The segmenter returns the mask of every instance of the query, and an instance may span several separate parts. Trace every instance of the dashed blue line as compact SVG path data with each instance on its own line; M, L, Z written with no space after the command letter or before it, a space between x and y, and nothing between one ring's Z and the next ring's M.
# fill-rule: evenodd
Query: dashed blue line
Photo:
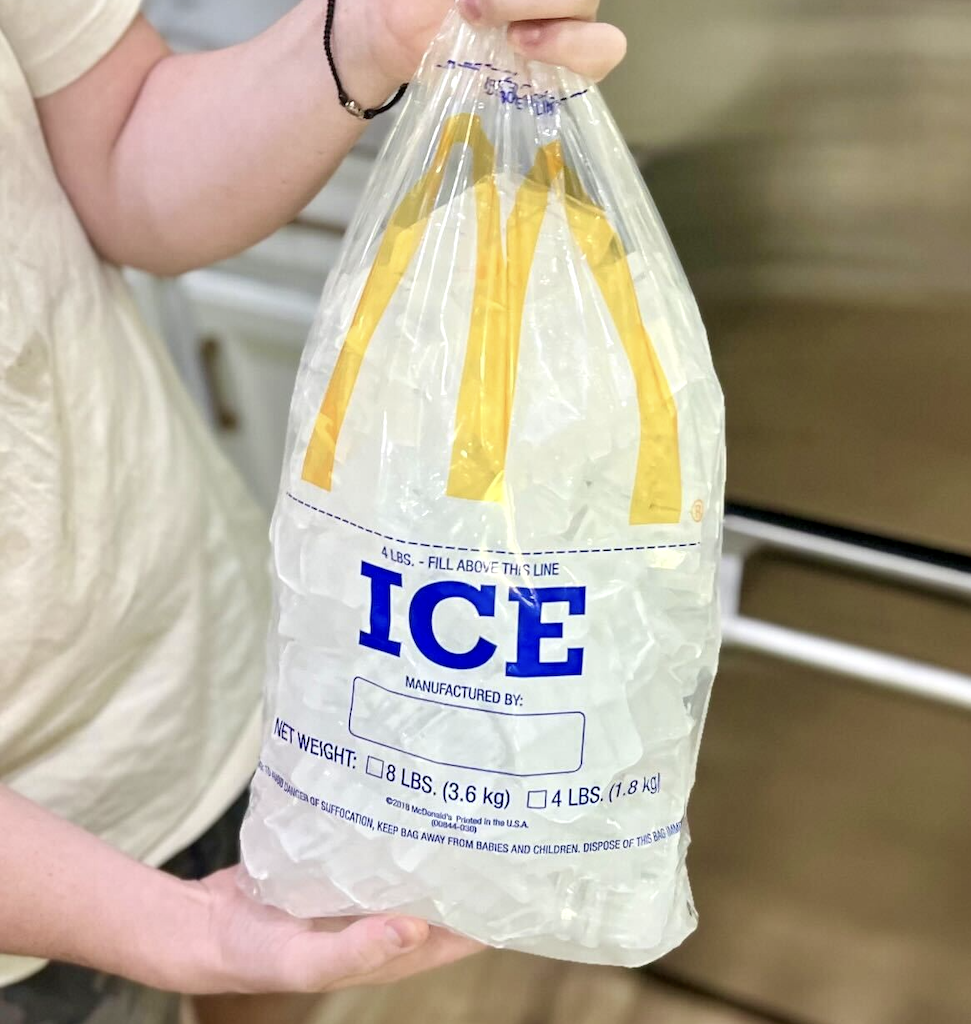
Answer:
M287 497L298 504L330 519L340 522L353 528L394 543L425 548L479 554L491 554L524 557L540 557L558 555L635 552L641 551L687 549L700 547L700 542L695 542L607 548L601 548L537 551L514 551L456 546L409 540L382 533L320 508L297 497L292 492L287 492Z

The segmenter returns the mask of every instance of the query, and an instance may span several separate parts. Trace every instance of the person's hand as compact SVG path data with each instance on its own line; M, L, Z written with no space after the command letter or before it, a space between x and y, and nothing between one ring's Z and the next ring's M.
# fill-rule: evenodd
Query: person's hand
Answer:
M509 23L509 39L513 48L529 59L567 67L594 80L602 80L623 58L627 49L624 34L614 26L596 21L600 0L460 0L460 9L470 23L493 26ZM369 29L375 62L382 73L397 81L410 80L429 44L453 4L453 0L356 0L355 5Z
M258 993L286 992L317 993L357 985L389 982L465 957L481 948L477 943L412 918L385 915L356 918L301 920L247 898L236 885L236 869L231 868L208 877L197 885L205 895L209 925L206 942L210 950L200 958L216 967L210 978L198 984L199 991Z
M316 993L354 985L386 982L453 961L478 950L478 944L411 918L383 915L357 919L300 920L249 899L236 885L236 867L197 881L184 881L126 856L99 839L0 785L0 878L4 879L0 909L0 951L68 962L127 978L149 987L191 995L278 993Z

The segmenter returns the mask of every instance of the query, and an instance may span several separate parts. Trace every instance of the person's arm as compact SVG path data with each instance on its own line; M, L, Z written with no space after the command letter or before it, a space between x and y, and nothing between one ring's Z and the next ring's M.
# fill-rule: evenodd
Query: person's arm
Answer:
M96 248L109 260L162 274L178 273L240 251L290 220L323 185L360 134L363 124L340 107L322 47L325 0L305 0L272 27L248 43L211 53L173 56L149 22L139 17L116 47L81 79L38 102L42 126L59 177ZM362 105L378 105L412 74L452 0L338 0L334 40L336 58L347 92ZM624 36L612 26L593 23L599 0L464 0L467 16L490 23L519 22L510 30L513 44L534 58L565 65L598 79L624 56Z
M248 899L236 887L233 868L199 882L185 882L137 863L94 837L0 786L0 952L62 960L119 975L150 986L190 994L233 992L319 992L355 984L386 981L456 959L477 948L475 944L414 919L382 915L354 921L302 921Z

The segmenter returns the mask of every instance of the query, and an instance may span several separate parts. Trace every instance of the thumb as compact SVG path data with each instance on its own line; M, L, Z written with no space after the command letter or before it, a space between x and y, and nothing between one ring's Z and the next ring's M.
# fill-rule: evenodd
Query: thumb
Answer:
M319 992L337 986L344 982L376 972L393 960L417 949L429 938L429 927L425 921L403 917L364 917L341 931L307 931L288 942L287 957L302 990Z

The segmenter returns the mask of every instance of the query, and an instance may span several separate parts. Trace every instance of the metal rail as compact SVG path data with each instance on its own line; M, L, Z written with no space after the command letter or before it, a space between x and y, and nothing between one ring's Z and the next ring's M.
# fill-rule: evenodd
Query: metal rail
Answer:
M971 710L971 675L747 617L738 612L746 559L759 550L785 551L810 561L850 568L868 575L938 593L956 595L969 600L969 640L971 644L971 573L786 527L765 523L737 515L728 515L725 522L725 551L721 579L724 645L739 648L851 678L913 696Z

